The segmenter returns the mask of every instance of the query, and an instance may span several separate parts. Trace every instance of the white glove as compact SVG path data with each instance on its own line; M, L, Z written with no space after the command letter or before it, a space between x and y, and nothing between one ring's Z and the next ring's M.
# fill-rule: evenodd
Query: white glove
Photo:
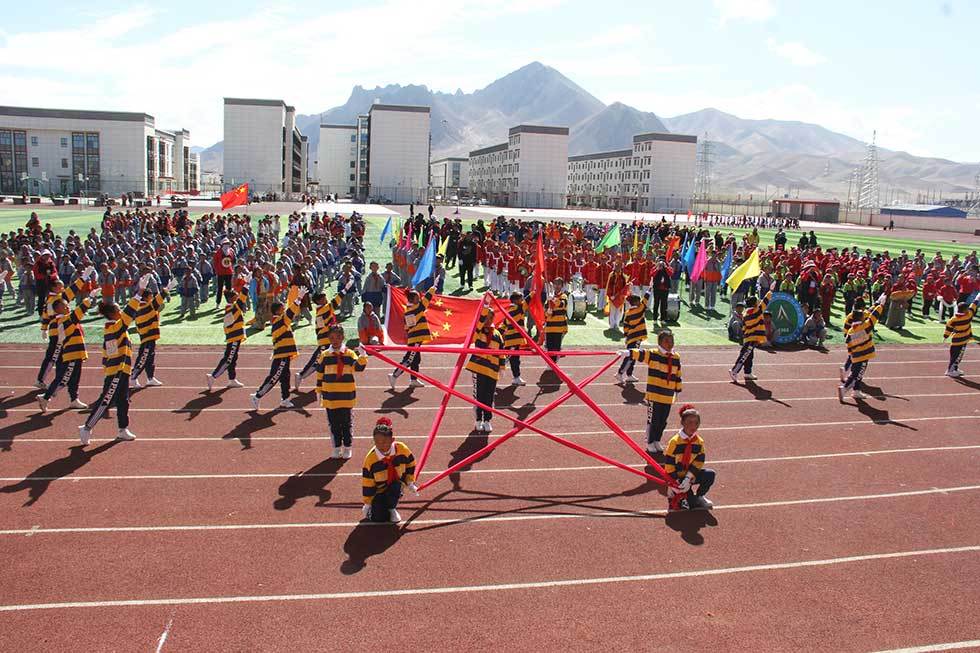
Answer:
M883 305L886 303L887 297L886 293L882 293L879 297L877 301L878 306L879 305Z
M355 350L359 357L362 357L367 356L367 352L365 348L361 345L358 345Z
M371 513L371 504L362 504L362 515L364 519L370 519Z
M617 353L617 357L622 359L627 357L631 354L629 350L618 350Z
M419 489L416 483L412 483L407 485L407 487L414 495L415 496L419 496Z
M686 493L690 490L691 486L692 477L689 475L683 478L680 482L678 486L678 491L682 493Z
M247 284L251 281L252 277L252 273L250 272L245 272L243 276L243 281L244 279L245 284Z
M81 278L85 280L90 280L94 278L96 273L94 266L89 265L83 270L81 274Z
M167 289L168 292L172 291L176 289L179 283L180 282L176 279L172 279L168 284Z
M98 299L102 293L102 287L98 286L90 290L89 297L94 300Z
M149 284L152 278L150 274L145 274L139 279L138 283L137 288L140 293L144 292Z

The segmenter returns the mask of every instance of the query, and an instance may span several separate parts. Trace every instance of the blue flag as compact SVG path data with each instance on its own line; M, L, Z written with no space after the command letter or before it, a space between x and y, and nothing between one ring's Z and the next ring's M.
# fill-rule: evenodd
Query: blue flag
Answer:
M391 236L392 226L392 218L393 217L389 216L387 221L382 230L379 241L383 246Z
M695 246L695 239L692 238L683 258L685 266L688 272L688 276L692 274L696 259L697 252Z
M416 286L425 279L432 277L434 268L436 252L435 243L435 239L430 237L429 241L422 257L419 262L418 268L412 278L412 287Z
M733 249L731 245L729 245L726 255L721 267L721 276L722 280L726 280L728 276L732 266L733 262Z

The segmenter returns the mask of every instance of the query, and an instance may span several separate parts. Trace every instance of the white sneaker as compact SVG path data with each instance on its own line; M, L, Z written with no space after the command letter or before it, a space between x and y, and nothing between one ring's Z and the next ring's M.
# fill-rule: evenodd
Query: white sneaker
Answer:
M244 387L244 384L236 379L232 380L229 380L228 384L227 385L228 388L239 388Z
M663 447L660 441L653 441L655 442L648 443L646 448L647 452L652 454L657 453L663 453Z
M212 390L214 381L215 380L213 376L209 373L204 376L206 376L206 380L207 390L210 391Z
M42 393L36 396L39 406L41 412L44 413L47 411L48 401Z
M288 399L284 399L280 402L279 407L285 409L293 408L294 404Z
M331 456L331 459L341 459L343 456L343 448L341 447L335 447Z
M136 436L126 428L122 429L119 429L116 439L124 441L132 441L136 439Z
M738 383L737 373L733 370L729 370L729 373L733 383Z
M254 393L249 395L250 402L253 410L259 410L259 406L260 398Z
M387 376L389 386L391 390L395 390L395 387L397 378L394 373L389 373Z
M297 392L300 391L301 386L302 382L302 377L300 372L296 372L294 375L294 387Z
M954 378L958 378L963 376L963 372L957 369L955 370L948 370L946 373L947 376Z
M80 441L83 446L87 446L89 444L91 437L91 430L83 425L79 427L79 431Z
M747 381L751 380L752 381L756 380L759 378L757 376L751 373L746 373L743 378Z
M475 432L483 432L484 430L484 422L482 421L476 421L474 428Z
M623 374L617 372L615 376L616 378L616 383L622 386L625 382L625 378Z
M390 509L389 514L391 523L400 523L402 519L400 515L396 509Z
M853 398L858 399L865 399L869 396L864 393L858 390L854 390L851 395Z
M36 388L43 390L47 388L46 384L42 383L44 382L37 381L32 386Z
M411 388L418 388L425 387L425 384L420 380L416 378L410 381L409 386Z
M626 379L627 382L634 383L639 382L640 379L631 374L631 375L627 376Z
M488 420L484 422L484 433L488 433L492 432L492 425L491 421Z
M518 376L513 379L511 386L525 386L526 382L520 376Z
M136 389L141 389L143 386L139 380L140 379L134 379L132 383L132 387Z
M351 459L353 455L352 447L343 447L342 450L342 455L343 459Z
M78 399L76 399L70 402L69 407L79 410L89 408L88 404L85 403Z
M164 385L163 383L154 377L150 377L147 381L146 385L149 387L159 387Z

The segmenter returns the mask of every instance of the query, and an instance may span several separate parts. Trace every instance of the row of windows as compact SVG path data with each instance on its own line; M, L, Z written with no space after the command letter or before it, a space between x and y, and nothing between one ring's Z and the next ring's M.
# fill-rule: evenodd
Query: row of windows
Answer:
M583 161L573 161L568 164L570 170L590 170L616 168L622 168L632 166L649 166L652 162L652 156L647 156L643 157L625 157L598 159Z

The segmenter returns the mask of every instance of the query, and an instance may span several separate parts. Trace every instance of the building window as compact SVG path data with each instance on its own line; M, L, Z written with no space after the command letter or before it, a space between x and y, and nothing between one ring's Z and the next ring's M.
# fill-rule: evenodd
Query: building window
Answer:
M99 133L86 133L86 145L89 152L98 152L99 148Z
M66 158L62 158L61 161L61 168L66 169L68 168L68 159Z
M350 167L351 169L355 168L355 161L350 161Z
M85 147L85 137L84 133L74 132L72 135L72 148L75 150L79 150L84 151Z
M350 174L349 179L351 182L355 181L355 174Z
M65 148L69 147L68 146L68 138L66 137L61 137L60 140L60 147Z
M39 167L39 158L37 157L32 157L31 160L32 167Z
M38 137L36 136L31 136L31 146L34 147L38 146Z

